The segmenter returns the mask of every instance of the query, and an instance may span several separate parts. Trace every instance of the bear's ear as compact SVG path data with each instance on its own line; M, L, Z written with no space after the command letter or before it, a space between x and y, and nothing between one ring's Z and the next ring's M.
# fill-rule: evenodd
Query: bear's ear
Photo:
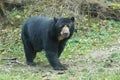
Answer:
M58 19L55 17L54 18L54 22L56 23Z
M74 17L69 18L74 22L75 21Z

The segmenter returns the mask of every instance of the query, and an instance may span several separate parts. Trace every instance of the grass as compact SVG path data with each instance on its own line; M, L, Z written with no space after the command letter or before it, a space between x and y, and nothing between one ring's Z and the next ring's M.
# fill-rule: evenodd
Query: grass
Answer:
M34 69L29 67L24 67L22 70L20 67L20 71L18 67L16 68L15 66L13 70L10 69L10 71L7 70L9 70L8 66L6 71L4 70L5 71L0 71L0 75L1 73L0 78L2 80L9 80L7 79L12 80L37 80L39 79L44 80L48 79L53 80L119 80L120 76L119 77L120 71L109 71L97 72L81 71L77 70L79 71L74 71L74 69L73 69L63 72L63 74L60 74L60 72L53 71L51 70L52 71L45 70L43 71L39 69L35 68ZM27 68L27 70L23 69L26 68Z
M36 63L37 61L37 66L33 67L31 67L25 64L25 59L24 54L23 47L20 36L21 29L20 27L16 28L8 28L4 30L1 31L1 34L4 36L0 36L1 41L0 46L0 80L119 80L120 78L120 54L119 56L120 52L119 49L116 49L113 51L108 50L110 54L110 56L102 60L102 58L98 59L96 57L96 59L89 57L85 58L90 54L93 54L89 52L92 51L94 51L93 52L101 49L104 53L105 52L104 48L107 48L114 43L118 43L119 44L117 41L120 35L120 22L109 21L108 20L106 25L103 25L103 26L99 32L99 30L97 26L98 22L94 22L94 19L92 24L91 22L91 26L93 26L87 31L78 31L78 33L75 33L73 37L69 40L65 49L60 59L61 61L68 69L67 71L54 71L50 65L49 64L45 56L45 53L43 52L37 54L37 56L35 60ZM8 59L10 58L17 58L17 60L2 60L4 59ZM13 12L15 13L10 16L11 17L17 14L19 12ZM20 14L15 17L18 18L19 18L21 14ZM84 24L80 26L84 28ZM115 47L118 48L119 48L120 46ZM86 24L85 27L87 27Z

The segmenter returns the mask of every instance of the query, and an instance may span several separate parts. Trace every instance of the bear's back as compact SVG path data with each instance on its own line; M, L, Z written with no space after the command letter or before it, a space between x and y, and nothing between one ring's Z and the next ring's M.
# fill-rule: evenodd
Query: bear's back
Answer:
M30 18L29 18L26 23L27 23L30 28L29 24L30 25L31 25L35 27L46 27L50 26L50 24L54 23L53 19L51 18L43 17L39 16L35 16Z
M29 35L33 35L32 36L36 34L41 35L46 32L49 28L50 26L51 28L54 22L55 21L51 18L43 17L39 16L35 16L30 18L26 21L25 25L26 23L27 27L26 25L27 29L27 31ZM36 32L38 33L35 33Z

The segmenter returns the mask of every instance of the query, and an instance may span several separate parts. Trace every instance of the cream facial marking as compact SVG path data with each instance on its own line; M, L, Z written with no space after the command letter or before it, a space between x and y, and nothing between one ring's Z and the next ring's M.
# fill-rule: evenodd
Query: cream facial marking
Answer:
M59 36L58 35L58 40L63 40L65 38L69 37L70 33L70 31L68 27L68 26L65 25L62 29Z

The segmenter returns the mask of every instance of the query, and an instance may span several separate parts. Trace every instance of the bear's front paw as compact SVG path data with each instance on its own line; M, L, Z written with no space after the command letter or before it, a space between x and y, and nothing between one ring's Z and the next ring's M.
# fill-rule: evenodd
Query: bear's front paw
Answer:
M54 70L66 70L68 69L64 66L58 66L54 67Z
M27 62L27 65L34 66L36 66L36 63L32 62Z

